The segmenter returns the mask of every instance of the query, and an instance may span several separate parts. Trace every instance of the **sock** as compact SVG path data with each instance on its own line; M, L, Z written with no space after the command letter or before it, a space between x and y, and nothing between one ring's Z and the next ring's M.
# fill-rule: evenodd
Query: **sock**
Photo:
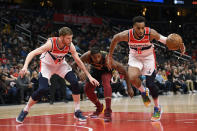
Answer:
M29 112L30 108L38 101L34 101L30 96L30 98L27 104L24 108L23 110Z
M106 105L106 109L111 109L111 103L112 89L110 83L111 77L111 73L105 73L107 74L103 74L102 77L102 82L104 89L104 93Z
M75 113L77 110L80 110L80 103L78 102L74 102Z
M106 97L105 99L106 105L106 109L111 109L111 97Z

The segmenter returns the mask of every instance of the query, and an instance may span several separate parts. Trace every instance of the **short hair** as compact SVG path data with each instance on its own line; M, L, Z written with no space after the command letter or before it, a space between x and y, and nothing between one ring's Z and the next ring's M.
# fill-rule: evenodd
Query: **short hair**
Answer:
M59 36L72 35L73 35L73 34L72 30L68 27L63 27L59 29Z
M101 52L99 51L101 51L99 46L93 46L90 50L90 54L93 55L99 53Z
M145 24L146 20L145 17L141 16L137 16L135 17L134 17L132 21L133 23L133 25L138 22L144 22Z

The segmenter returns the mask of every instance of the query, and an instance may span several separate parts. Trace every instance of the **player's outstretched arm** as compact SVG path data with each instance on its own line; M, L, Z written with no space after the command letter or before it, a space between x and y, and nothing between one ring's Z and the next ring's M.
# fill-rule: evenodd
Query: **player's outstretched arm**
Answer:
M125 67L120 63L112 59L112 68L118 71L120 75L121 74L124 75L127 85L127 89L128 95L132 98L134 96L134 92L131 86L131 83L130 82L128 73Z
M51 50L52 48L52 44L50 40L47 40L47 42L45 44L38 48L30 52L27 56L23 67L19 74L21 75L22 78L23 76L27 71L28 66L31 61L35 56L47 51Z
M72 55L72 56L77 64L84 72L88 78L91 83L96 86L100 85L99 84L99 82L91 76L89 72L87 70L84 64L79 57L77 52L73 44L71 42L70 51Z
M128 42L128 36L129 30L125 30L125 31L119 33L115 35L114 36L111 42L110 47L109 53L107 57L107 65L108 69L112 69L111 68L112 63L111 62L113 53L116 46L119 42L124 41Z
M71 65L72 68L81 80L86 80L86 75L85 74L80 71L82 70L78 70L77 66L78 68L78 66L76 62L74 60ZM85 63L89 64L90 63L89 59L90 61L89 56L90 58L90 51L88 51L84 53L80 58L83 63Z
M161 43L166 44L167 37L164 36L158 33L156 30L152 29L151 28L150 36L150 40L153 40L154 39L161 42Z
M88 51L84 53L80 58L83 63L88 63L89 64L90 51ZM77 67L77 64L74 60L71 65L71 66L75 71Z
M156 30L152 29L151 28L150 36L150 40L153 40L154 39L161 42L161 43L166 44L167 37L164 36L158 33ZM180 47L179 48L181 52L182 56L185 52L185 47L184 43L180 43Z

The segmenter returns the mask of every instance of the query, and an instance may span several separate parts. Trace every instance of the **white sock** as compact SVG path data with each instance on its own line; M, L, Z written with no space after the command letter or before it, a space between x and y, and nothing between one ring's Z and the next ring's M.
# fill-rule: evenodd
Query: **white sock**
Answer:
M30 98L27 104L23 110L29 112L30 108L38 101L34 101L30 96Z
M78 102L74 102L75 113L77 110L80 110L80 103Z
M26 110L28 113L31 106L29 104L29 102L28 102L24 109L25 112Z
M141 91L139 92L145 92L145 89L143 85L141 83L141 86L137 89Z

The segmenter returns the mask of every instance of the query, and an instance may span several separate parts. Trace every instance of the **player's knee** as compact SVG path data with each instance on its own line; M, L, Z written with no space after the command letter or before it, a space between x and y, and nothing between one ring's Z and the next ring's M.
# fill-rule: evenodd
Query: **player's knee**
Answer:
M76 95L80 94L80 88L78 82L79 81L73 81L71 82L70 83L71 89L73 94Z
M154 82L151 80L146 80L146 86L149 87L153 87L154 86Z
M130 74L129 77L131 83L134 84L135 83L138 78L139 80L139 75L137 74Z
M41 99L41 97L47 93L49 89L47 88L42 88L44 89L39 89L32 94L32 99L35 101L37 101Z
M146 81L146 86L148 87L153 98L153 99L158 98L159 93L158 95L158 89L156 85L155 85L153 81Z
M151 94L153 98L154 99L158 98L159 94L158 92L158 88L156 86L151 88L154 88L151 90Z
M94 86L89 82L87 82L85 86L85 90L86 94L94 92L94 91L96 87Z

